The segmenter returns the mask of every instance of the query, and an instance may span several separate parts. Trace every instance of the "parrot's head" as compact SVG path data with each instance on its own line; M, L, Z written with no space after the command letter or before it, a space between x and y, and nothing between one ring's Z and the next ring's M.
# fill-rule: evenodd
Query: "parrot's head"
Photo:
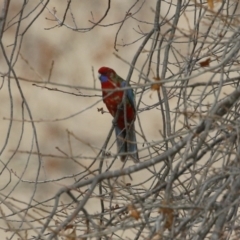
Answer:
M101 67L98 71L99 75L100 73L99 79L102 83L105 82L106 82L110 79L112 79L116 76L116 72L112 69L107 67Z

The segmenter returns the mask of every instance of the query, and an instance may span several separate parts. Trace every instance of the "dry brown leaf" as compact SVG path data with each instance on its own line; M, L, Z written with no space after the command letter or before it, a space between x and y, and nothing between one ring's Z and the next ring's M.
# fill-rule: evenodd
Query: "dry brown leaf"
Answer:
M140 214L139 211L137 211L135 207L131 205L128 206L129 215L135 219L138 220L140 218Z
M65 229L65 230L69 229L73 229L74 227L74 225L72 224L70 224L66 226Z
M209 58L201 62L199 62L199 63L201 67L206 67L210 66L211 58Z
M100 114L104 114L104 109L102 108L97 108L97 111L100 112L102 113Z
M149 50L143 49L142 52L143 53L149 52Z
M66 240L76 240L77 238L76 233L76 229L75 227L72 231L71 233L70 231L70 233L66 235Z
M220 2L223 0L214 0L216 1L212 0L207 0L208 6L212 11L214 8L214 2Z
M159 83L155 83L151 85L151 90L155 91L159 91L161 86L160 79L160 78L153 77L154 80L158 82Z
M214 1L212 0L207 0L208 6L212 11L214 7Z
M172 208L167 207L168 205L165 201L161 204L165 207L161 207L158 212L162 214L164 215L162 216L164 216L166 220L165 224L164 228L165 226L165 230L167 228L168 230L172 227L174 219L174 212Z

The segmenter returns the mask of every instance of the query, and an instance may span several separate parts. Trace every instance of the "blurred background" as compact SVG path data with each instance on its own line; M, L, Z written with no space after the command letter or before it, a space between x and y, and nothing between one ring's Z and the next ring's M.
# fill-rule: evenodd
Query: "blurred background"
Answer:
M0 128L1 135L0 142L3 151L1 155L2 171L0 184L5 195L27 204L32 198L40 202L53 196L61 187L74 183L77 177L72 177L83 170L82 166L89 166L100 150L112 126L112 118L109 113L102 114L97 108L102 108L107 111L101 97L101 88L98 78L98 69L102 66L112 67L121 77L126 78L130 66L123 61L131 62L134 55L141 44L145 33L151 29L154 18L153 10L155 3L147 1L113 1L106 17L99 25L94 26L94 22L99 21L104 15L108 6L108 1L72 1L64 22L64 26L60 26L57 19L62 20L67 8L67 1L56 1L50 1L43 10L44 2L29 1L24 6L22 1L10 1L2 44L9 60L13 56L14 68L22 93L13 76L8 80L7 75L9 68L6 60L1 52L0 63L0 72L3 77L0 98L1 105L0 116L1 121ZM159 130L163 127L157 110L143 112L139 115L147 140L151 142L160 137ZM148 90L144 95L145 104L153 105L157 100L157 94ZM151 44L147 43L146 52L141 53L136 67L140 69L147 56ZM111 153L116 154L116 147L114 143L115 136L113 134L108 149ZM34 130L27 110L23 103L23 96L29 107L35 126ZM89 212L95 212L100 206L90 202ZM137 83L140 74L134 71L132 78L132 84ZM119 169L122 165L118 158L112 169ZM112 158L105 160L104 168L111 164ZM65 156L74 156L80 163L75 162ZM41 158L37 156L36 136ZM8 208L4 208L5 215L11 212ZM20 223L14 222L12 227L18 227ZM22 12L21 24L19 24L19 17ZM11 111L13 120L10 127ZM116 57L113 53L119 55L122 59ZM26 205L14 202L18 206ZM75 31L75 27L83 30ZM3 10L3 1L0 6ZM64 198L70 199L66 194ZM127 16L127 21L122 23ZM139 139L142 145L143 140ZM127 164L132 165L133 161ZM128 176L126 181L130 181Z
M66 26L59 26L55 18L62 18L66 10L67 1L51 1L35 21L34 17L44 5L28 2L24 8L23 19L16 38L16 31L19 12L23 7L21 2L13 1L9 5L8 16L2 41L9 58L12 52L14 41L18 39L17 49L13 58L17 60L14 66L22 91L31 111L32 117L35 123L40 151L43 156L39 179L44 180L73 174L79 172L79 167L73 161L65 159L64 154L81 157L81 164L88 165L100 150L112 126L112 117L107 113L102 114L98 109L102 108L107 111L101 97L101 87L98 77L98 69L102 66L112 67L121 77L126 78L130 66L123 61L131 62L138 48L142 42L140 31L145 34L151 29L154 18L151 3L142 1L135 2L131 1L112 2L109 13L100 25L90 29L94 25L89 21L96 22L104 15L108 5L108 1L102 1L96 4L96 1L71 1L71 14L69 9L65 21ZM13 125L9 140L3 154L4 158L9 159L18 145L20 137L22 138L19 148L14 157L7 166L19 175L27 168L22 178L26 180L35 180L39 163L36 155L36 145L33 140L33 131L28 113L24 110L24 128L22 121L22 98L14 78L10 79L11 90L13 103ZM162 125L158 110L142 112L139 116L148 141L152 141L159 138ZM6 79L1 90L1 100L2 104L1 113L1 135L6 136L8 131L11 105L9 100L8 83ZM144 104L152 105L158 101L156 93L149 90L144 95ZM150 42L146 47L146 52L141 53L135 68L140 69L150 49ZM1 75L8 73L8 67L5 59L1 56ZM130 9L129 16L132 14L143 22L129 18L119 31L121 21L125 18ZM139 73L134 71L131 84L137 84L139 77ZM116 154L116 147L113 143L115 137L113 135L109 151ZM76 22L78 28L87 30L74 31ZM0 143L3 147L6 138L2 137ZM23 184L28 190L32 184ZM33 153L29 157L29 151L33 147ZM117 58L114 53L118 54L122 59ZM142 79L140 83L145 83ZM144 141L139 139L140 143Z

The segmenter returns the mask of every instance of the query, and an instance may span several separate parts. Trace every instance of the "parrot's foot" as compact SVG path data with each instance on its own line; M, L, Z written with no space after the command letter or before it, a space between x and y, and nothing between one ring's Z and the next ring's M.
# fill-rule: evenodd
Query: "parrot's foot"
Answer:
M131 155L125 155L120 157L121 161L124 162L126 161L129 156L133 161L135 163L139 163L140 162L138 158L136 156L129 154Z
M125 162L126 158L127 160L127 155L124 155L120 157L121 161L124 162Z

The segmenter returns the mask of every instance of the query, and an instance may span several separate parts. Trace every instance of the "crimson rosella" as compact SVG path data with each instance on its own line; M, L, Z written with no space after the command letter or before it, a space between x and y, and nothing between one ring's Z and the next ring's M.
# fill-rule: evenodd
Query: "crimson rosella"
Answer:
M136 111L134 99L134 94L132 89L126 89L126 97L123 102L124 91L120 89L127 87L127 82L117 75L115 71L107 67L101 67L98 71L100 75L99 79L101 83L103 100L107 108L113 117L116 118L115 130L117 141L117 147L122 161L125 161L128 155L132 158L134 162L139 162L135 130L134 123L136 115Z

